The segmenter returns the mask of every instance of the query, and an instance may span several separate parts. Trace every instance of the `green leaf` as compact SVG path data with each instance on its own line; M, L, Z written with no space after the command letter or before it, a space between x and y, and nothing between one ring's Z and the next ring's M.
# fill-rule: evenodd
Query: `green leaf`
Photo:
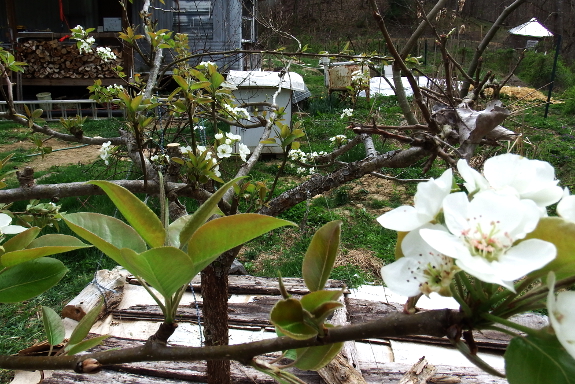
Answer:
M301 299L301 303L304 309L305 309L311 313L317 308L323 304L327 302L333 301L337 301L342 294L342 291L338 290L321 290L317 291L311 292L305 295Z
M189 86L186 80L182 77L178 75L173 75L172 77L184 91L187 91L189 88Z
M8 252L1 256L0 260L2 265L9 267L31 260L46 256L53 255L70 251L83 248L91 247L91 245L86 245L78 239L72 236L56 234L49 235L46 235L34 240L28 245L27 249L19 250Z
M288 225L297 226L292 222L268 216L249 213L223 217L212 220L200 227L193 235L188 244L188 252L193 262L196 273L201 271L222 253L257 237L279 227Z
M140 255L128 249L122 249L121 252L128 265L126 268L132 273L141 277L151 286L157 290L160 294L166 298L170 297L180 288L191 281L198 271L194 268L194 264L186 253L174 247L158 247L145 252Z
M228 182L210 196L210 198L203 203L196 211L191 218L182 229L180 235L180 246L187 244L196 231L201 226L212 216L214 209L227 191L232 185L244 177L236 178Z
M40 294L57 284L68 270L61 261L46 257L26 262L5 270L0 275L0 303L12 303L27 300Z
M44 327L46 334L48 342L50 345L54 346L60 343L64 340L65 336L65 329L62 320L58 314L52 309L46 306L42 306L42 311Z
M85 351L94 347L100 344L104 340L109 337L111 336L109 335L101 335L103 336L99 336L86 340L82 341L70 347L71 348L67 351L67 355L72 355Z
M104 304L102 300L100 303L89 311L79 322L73 331L70 337L66 350L69 350L69 346L80 343L88 334L90 330L95 322L102 309Z
M270 138L265 140L260 141L260 143L265 144L274 144L276 143L276 139L274 138Z
M543 268L539 270L532 272L530 276L546 278L549 271L554 271L558 280L575 275L575 242L572 240L575 239L575 223L566 220L559 217L546 217L541 218L535 230L527 235L525 239L537 238L543 240L553 243L557 249L557 257Z
M310 370L317 371L329 363L339 352L345 343L341 342L340 343L336 343L319 346L297 349L296 351L297 357L295 365L298 368L302 370Z
M75 213L63 215L63 219L75 233L95 246L106 255L114 260L119 264L125 267L123 258L120 253L120 249L127 248L139 253L146 251L147 247L144 241L134 229L120 220L110 216L94 213Z
M92 181L88 183L99 186L106 193L129 223L151 247L156 247L163 246L166 234L163 226L160 220L150 208L136 196L126 189L122 187L107 181Z
M37 227L33 227L16 235L7 241L3 244L4 252L9 252L23 249L27 247L36 237L40 233L41 229Z
M308 339L317 335L317 330L304 322L303 309L299 300L290 298L290 299L278 301L274 306L270 314L270 320L282 333L291 338L299 340L303 340Z
M306 285L311 292L323 289L328 278L332 270L339 247L341 228L342 222L338 220L330 222L321 227L314 235L305 255L302 267L302 274Z
M556 338L550 336L544 339L529 336L527 337L517 337L512 339L505 353L505 363L507 378L510 384L539 384L543 383L564 384L575 384L575 360L569 355Z

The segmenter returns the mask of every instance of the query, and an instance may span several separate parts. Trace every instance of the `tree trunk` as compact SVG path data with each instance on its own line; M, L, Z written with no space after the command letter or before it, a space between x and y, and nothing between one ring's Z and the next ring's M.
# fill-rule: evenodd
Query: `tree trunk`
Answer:
M229 269L234 259L239 252L241 246L237 247L224 253L201 272L201 292L203 300L204 331L205 343L206 346L228 345L229 341L228 324L228 275ZM213 361L207 361L207 384L231 384L230 364L230 360L215 360Z

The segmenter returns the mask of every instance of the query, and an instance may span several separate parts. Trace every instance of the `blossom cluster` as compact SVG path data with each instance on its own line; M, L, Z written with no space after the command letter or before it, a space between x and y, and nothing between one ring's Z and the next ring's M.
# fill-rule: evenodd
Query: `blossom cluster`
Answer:
M227 112L234 118L243 119L250 119L250 115L246 108L234 107L228 104L224 104L224 107Z
M307 163L312 162L318 157L327 155L328 153L324 151L307 153L299 149L292 149L288 154L288 158L293 161L298 161L303 163ZM296 168L296 172L299 174L312 174L316 173L315 167L306 168L301 166ZM293 168L295 167L294 163L289 165Z
M150 159L151 162L156 164L159 165L165 165L169 164L170 160L170 157L166 154L159 153L161 154L156 154L151 156Z
M227 158L231 156L233 152L233 144L238 143L238 153L240 157L244 163L247 159L247 155L251 152L247 146L247 145L238 142L243 138L239 135L228 132L224 134L222 133L217 133L215 136L217 146L216 149L216 153L218 158Z
M77 40L78 40L77 45L80 54L88 53L92 52L92 47L95 43L95 39L93 36L89 36L89 32L93 31L93 27L86 30L80 25L77 25L75 28L71 29L71 38ZM103 61L107 61L116 60L116 56L114 52L108 47L96 47L96 53Z
M337 135L333 137L332 137L329 139L331 143L332 146L339 147L347 143L348 142L348 138L344 135Z
M564 213L574 208L569 196L557 184L553 167L546 162L528 159L514 154L505 154L488 159L485 163L483 175L473 169L463 160L459 160L457 167L468 193L452 190L454 184L452 171L448 169L442 176L419 184L414 199L414 206L402 206L384 214L377 219L382 226L400 232L407 232L400 246L403 257L382 268L382 277L390 289L406 296L436 292L442 295L451 296L450 285L455 274L461 270L484 282L498 284L514 292L514 281L533 271L540 269L556 257L556 248L552 243L535 238L525 239L526 235L533 231L541 218L547 215L546 208L564 198Z
M116 60L116 56L114 52L108 47L97 47L96 50L97 55L104 61L109 61Z
M353 115L353 111L355 111L351 108L344 108L340 117L342 119L346 118L347 117L351 117Z
M108 142L103 143L99 151L99 155L106 165L109 165L109 159L114 148L112 147L111 146L111 141L106 141Z

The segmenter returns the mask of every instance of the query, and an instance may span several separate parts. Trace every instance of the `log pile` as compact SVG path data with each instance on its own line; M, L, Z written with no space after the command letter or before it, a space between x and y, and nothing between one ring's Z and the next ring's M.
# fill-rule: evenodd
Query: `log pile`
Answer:
M76 44L64 44L56 40L46 41L30 40L20 43L18 48L19 60L27 63L23 78L82 79L113 78L117 76L112 69L119 65L122 65L122 53L120 49L116 48L111 48L118 59L105 62L98 57L95 52L90 53L80 54Z

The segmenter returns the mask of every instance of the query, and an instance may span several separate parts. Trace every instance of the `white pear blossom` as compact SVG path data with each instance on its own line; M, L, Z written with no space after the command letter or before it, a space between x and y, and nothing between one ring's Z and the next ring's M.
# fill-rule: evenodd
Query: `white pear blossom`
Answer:
M213 171L216 177L221 177L221 172L219 170L219 165L216 165L213 169Z
M223 144L217 147L217 157L220 158L227 158L231 156L232 152L232 148L230 145L226 144Z
M11 225L12 218L8 215L3 213L0 213L0 234L17 234L22 232L26 230L27 228L17 225Z
M108 142L103 143L99 151L99 155L106 165L109 165L109 159L111 150L112 152L111 141L106 141Z
M180 147L180 152L183 154L191 153L192 151L192 150L191 146Z
M565 187L563 197L557 206L557 214L563 218L567 220L575 222L575 195L570 195L568 188Z
M216 65L215 62L209 61L203 61L197 66L208 67L210 65L214 66Z
M378 217L377 220L383 227L398 231L410 231L418 228L429 222L433 221L441 210L443 199L450 193L453 181L452 170L448 169L437 179L431 179L426 182L419 183L417 187L417 191L414 198L414 206L401 206Z
M352 117L353 113L354 110L351 108L346 108L345 110L344 108L340 117L342 119L344 119L346 117Z
M231 140L236 141L240 141L242 139L241 135L237 135L230 132L226 132L226 137Z
M105 62L113 60L117 59L116 58L116 56L114 52L108 47L97 47L96 50L97 55Z
M546 215L546 207L559 201L563 194L562 189L558 186L558 182L555 178L554 168L547 162L528 159L518 155L508 153L490 158L484 164L483 176L469 166L465 160L459 160L457 166L461 175L466 181L465 186L470 193L490 189L502 194L514 195L522 199L529 199L534 201L540 209L541 217Z
M547 301L548 316L556 336L561 344L574 359L575 357L575 292L571 291L560 292L555 297L555 275L551 271L548 278L549 291Z
M222 133L217 133L216 135L215 133L215 138L216 140L220 140L224 138L222 137L224 137Z
M239 151L239 155L243 162L244 161L245 163L247 155L251 154L250 153L250 150L246 144L240 143L238 146Z
M433 291L445 296L451 296L449 286L453 277L459 270L454 263L454 259L443 255L426 243L420 235L418 230L413 230L406 235L401 244L401 249L404 256L392 263L383 267L380 272L386 285L394 292L409 297L415 296L421 293L428 295ZM440 224L426 224L423 228L431 229L446 232L447 230Z
M529 239L514 245L516 241L524 238L526 234L534 230L539 220L539 210L535 203L530 200L521 200L514 196L497 194L491 190L476 194L471 202L465 193L460 192L449 195L443 200L443 208L446 225L450 233L431 229L421 229L420 234L428 244L443 254L454 258L459 268L485 282L499 284L514 292L513 281L528 273L541 268L556 257L556 249L553 244L539 239Z

